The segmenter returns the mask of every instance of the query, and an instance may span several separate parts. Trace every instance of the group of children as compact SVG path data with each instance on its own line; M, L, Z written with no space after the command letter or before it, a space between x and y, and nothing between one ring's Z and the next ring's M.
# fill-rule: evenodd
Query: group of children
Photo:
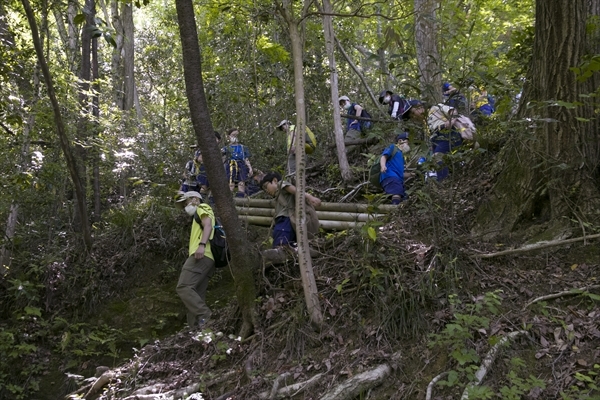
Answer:
M257 184L262 174L258 171L254 171L250 162L251 154L249 148L239 142L239 129L233 128L227 132L227 139L229 144L221 149L222 158L230 189L233 193L237 186L236 197L243 197L250 195L249 191L255 191L259 190ZM180 189L181 192L195 191L207 196L209 189L209 184L200 149L194 151L194 158L186 163L182 183ZM215 137L218 144L221 139L221 135L215 131Z
M189 242L188 257L180 274L177 291L187 309L188 326L201 330L212 313L204 301L209 278L215 273L215 264L210 241L216 221L211 207L206 204L209 185L200 150L195 150L194 159L186 163L186 170L177 204L189 214L194 216ZM264 174L254 170L249 160L251 156L249 149L238 141L239 131L235 128L229 130L227 135L228 145L221 149L224 166L232 193L237 185L236 197L244 197L260 190L275 198L275 212L272 236L273 240L272 247L295 246L297 239L295 219L296 205L296 187L275 171ZM407 100L385 89L379 96L380 104L388 104L388 113L394 120L403 121L412 120L422 125L431 135L431 152L441 165L437 172L438 180L444 179L449 171L438 156L448 153L462 144L465 132L471 130L471 139L475 128L466 117L462 118L455 107L443 104L434 105L427 111L425 106L420 100ZM391 204L399 204L405 197L404 180L406 175L404 155L410 150L408 131L396 135L395 142L384 148L379 162L380 172L379 182L385 193L391 195ZM371 126L370 115L360 105L351 102L347 96L341 96L338 103L347 113L346 139L360 139L363 131ZM289 175L294 173L296 166L295 144L298 134L290 121L284 120L276 127L287 134L287 167ZM310 238L319 231L319 222L314 207L321 205L321 200L306 192L303 199L306 203L307 218L304 226ZM304 136L306 154L310 153L316 144L314 135L307 126ZM215 132L216 142L221 142L219 133ZM351 118L355 116L363 119Z
M448 98L447 104L437 104L428 108L419 100L409 100L389 90L382 90L379 96L379 102L384 105L388 105L388 113L392 119L401 123L402 133L396 135L395 141L384 149L379 160L380 166L380 185L384 192L391 196L391 204L398 204L406 198L404 179L411 174L405 171L405 156L410 149L408 131L401 122L413 121L413 126L420 126L423 131L429 133L430 154L438 166L435 174L439 182L449 175L449 169L444 163L442 156L462 145L465 138L473 139L474 126L468 118L459 114L459 108L455 102L460 100L458 93L451 85L446 83L443 88ZM223 163L232 193L237 197L244 197L263 190L277 199L273 247L296 242L295 231L289 218L293 213L296 188L276 172L263 173L259 171L254 171L250 162L251 154L249 148L238 141L239 131L235 128L229 130L227 135L228 145L222 148ZM346 115L346 140L359 139L373 123L370 116L363 107L356 103L351 102L347 96L341 96L338 103ZM201 153L198 149L193 159L187 163L185 178L181 186L181 191L186 192L192 190L204 195L209 191L209 185ZM296 156L295 151L296 131L294 125L288 120L282 120L276 128L287 134L287 173L294 174L296 166ZM311 141L315 141L313 132L306 126L306 154L315 149ZM314 206L320 204L320 199L306 193L307 205ZM215 131L215 137L218 143L222 137Z
M449 176L449 168L444 163L443 156L462 146L465 140L475 140L475 125L466 114L472 117L490 116L494 111L494 105L485 91L472 91L473 96L470 102L455 88L450 83L444 83L442 88L445 102L428 107L421 101L415 99L409 100L387 89L380 92L379 103L388 106L388 113L393 120L399 121L399 127L403 132L395 136L395 142L385 148L380 159L380 184L385 193L392 196L391 204L398 204L405 198L404 179L411 174L406 172L404 158L410 147L408 143L409 131L404 123L412 121L411 125L421 131L421 136L428 138L430 155L438 168L427 175L436 177L440 182ZM364 131L365 120L353 118L353 116L365 118L365 109L358 104L351 102L347 96L341 96L338 104L346 113L346 124L345 141L359 139ZM352 146L348 146L350 151Z

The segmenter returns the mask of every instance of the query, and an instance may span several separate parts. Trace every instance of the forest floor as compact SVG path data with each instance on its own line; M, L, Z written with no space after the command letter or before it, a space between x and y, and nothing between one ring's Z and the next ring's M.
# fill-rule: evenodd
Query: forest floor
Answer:
M531 244L549 221L538 220L509 236L487 241L472 232L476 211L493 182L487 167L491 160L477 157L457 163L451 178L443 182L409 182L410 197L382 223L371 225L377 237L374 241L366 228L350 231L326 233L312 243L320 256L312 259L324 318L322 326L315 328L308 319L297 263L262 267L255 272L259 297L256 302L257 317L254 335L242 340L237 335L241 323L235 300L221 306L214 304L216 294L223 305L223 293L232 294L230 277L222 278L209 286L209 301L216 312L203 331L184 330L143 346L129 361L107 371L78 391L88 399L277 399L447 399L472 398L535 399L600 399L600 369L600 248L596 239L484 259L483 255ZM482 364L488 366L481 384L464 393ZM260 229L251 235L259 242L265 238ZM312 187L318 194L319 180L313 177ZM555 298L538 299L555 293Z

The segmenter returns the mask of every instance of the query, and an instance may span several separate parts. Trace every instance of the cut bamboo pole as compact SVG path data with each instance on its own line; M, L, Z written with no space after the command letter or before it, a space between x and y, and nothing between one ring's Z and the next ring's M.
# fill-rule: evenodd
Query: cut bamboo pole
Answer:
M273 217L275 212L274 208L269 208L247 207L241 207L237 206L236 209L238 211L238 215L259 216L266 216Z
M340 221L324 220L320 220L319 223L320 228L327 230L340 230L351 229L363 226L366 222ZM252 225L263 226L270 227L273 219L274 218L263 216L239 215L240 220L244 221Z
M399 206L393 205L380 205L376 207L372 205L361 203L340 203L322 202L320 206L315 208L318 211L328 211L345 212L362 213L375 212L380 214L387 213L397 210ZM234 199L236 206L250 208L275 208L275 199L238 198Z
M320 220L342 221L361 222L365 222L371 220L379 219L385 216L385 214L377 214L359 213L343 212L321 211L317 211L316 214ZM245 207L236 207L239 215L263 217L267 216L274 217L274 209L253 207L249 208Z

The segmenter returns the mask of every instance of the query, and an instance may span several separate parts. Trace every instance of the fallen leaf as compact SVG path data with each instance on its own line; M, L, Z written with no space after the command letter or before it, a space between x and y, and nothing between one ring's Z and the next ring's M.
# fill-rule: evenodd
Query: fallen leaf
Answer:
M578 364L582 366L586 366L588 365L586 361L583 359L579 359L577 360L577 364Z
M542 358L543 357L547 354L547 350L543 350L543 351L538 352L535 354L535 358L538 359Z
M577 270L578 264L574 264L572 265L571 265L570 269L574 271L576 268Z

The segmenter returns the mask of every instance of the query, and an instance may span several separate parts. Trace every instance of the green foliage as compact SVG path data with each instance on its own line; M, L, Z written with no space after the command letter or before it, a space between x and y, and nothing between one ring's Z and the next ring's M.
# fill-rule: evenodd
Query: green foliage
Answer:
M576 372L574 377L576 381L576 383L570 386L567 390L560 392L561 399L566 400L579 400L596 399L600 393L600 364L595 363L591 369L584 372Z

